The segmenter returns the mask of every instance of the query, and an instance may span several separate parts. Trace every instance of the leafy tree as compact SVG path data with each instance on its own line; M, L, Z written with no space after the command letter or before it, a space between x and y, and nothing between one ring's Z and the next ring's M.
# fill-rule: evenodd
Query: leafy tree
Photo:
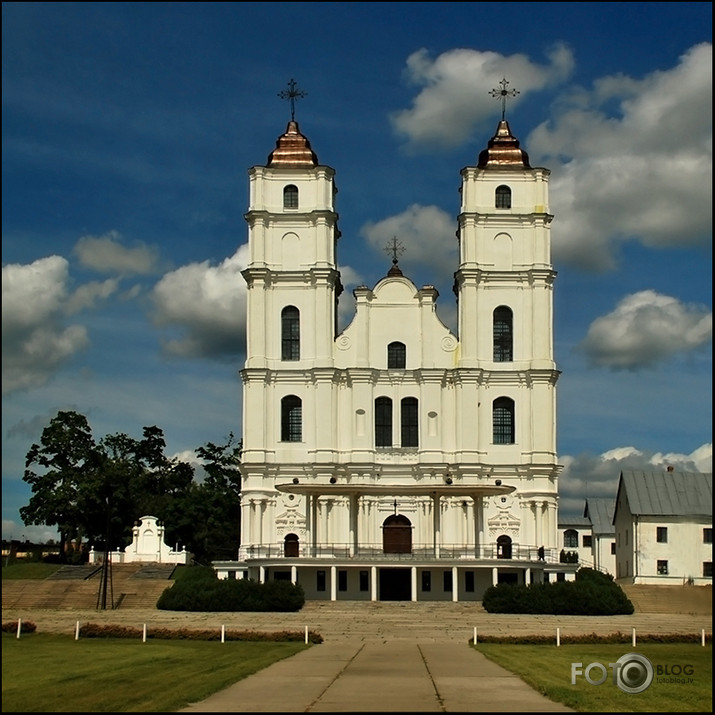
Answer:
M72 411L60 411L43 431L39 442L32 445L26 456L23 480L31 486L32 496L28 504L19 510L24 524L57 526L60 536L60 558L64 561L66 557L66 548L68 541L82 537L84 524L82 500L80 494L95 477L93 470L97 460L97 447L86 419L83 415ZM34 471L39 466L43 471Z

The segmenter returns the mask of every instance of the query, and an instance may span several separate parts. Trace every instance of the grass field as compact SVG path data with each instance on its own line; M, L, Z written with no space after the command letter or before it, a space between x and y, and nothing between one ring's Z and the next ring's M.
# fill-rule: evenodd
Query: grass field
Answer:
M637 648L616 644L544 646L501 644L477 644L477 649L493 661L510 671L550 699L582 712L712 712L712 644L703 647L695 644L659 644L638 644ZM630 653L635 653L649 658L654 670L653 682L641 693L627 693L614 684L609 664ZM575 676L576 684L572 686L572 663L581 663L582 673L590 663L599 663L606 667L608 678L602 685L592 685L581 675ZM596 667L590 671L591 680L598 680L603 672Z
M2 712L169 712L176 711L284 658L310 647L302 643L167 641L150 640L146 642L118 639L86 639L77 641L68 636L49 634L28 634L18 639L10 634L2 633Z

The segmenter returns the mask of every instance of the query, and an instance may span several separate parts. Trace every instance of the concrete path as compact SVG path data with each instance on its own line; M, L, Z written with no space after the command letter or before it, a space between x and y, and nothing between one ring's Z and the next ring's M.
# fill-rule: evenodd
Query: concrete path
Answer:
M571 712L569 708L550 701L509 672L496 665L464 643L428 643L343 641L342 643L317 645L297 655L279 662L187 708L181 712Z

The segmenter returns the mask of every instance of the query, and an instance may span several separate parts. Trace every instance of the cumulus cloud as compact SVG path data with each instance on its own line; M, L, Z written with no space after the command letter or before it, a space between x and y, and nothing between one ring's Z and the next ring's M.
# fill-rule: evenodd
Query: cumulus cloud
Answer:
M616 263L615 245L622 240L637 240L647 247L661 248L703 245L711 241L712 153L712 45L703 43L690 49L672 70L654 72L640 80L618 75L600 79L591 90L575 89L558 101L557 119L538 126L524 142L534 164L535 160L552 168L551 208L556 217L552 234L554 260L597 271L611 269Z
M701 306L684 304L675 298L647 290L625 296L612 312L597 319L590 325L586 336L578 347L593 365L619 369L635 370L660 363L678 353L690 352L712 340L712 312Z
M512 87L518 87L519 93L512 101L515 106L527 94L566 79L573 70L574 62L571 50L562 44L553 47L548 56L549 65L538 65L522 54L507 56L494 52L469 49L455 49L445 52L433 60L426 49L420 49L408 57L405 74L409 83L422 87L411 108L394 112L390 118L394 129L407 140L409 149L436 147L450 148L462 144L488 118L493 118L498 107L496 101L489 93L506 76Z
M121 235L115 231L111 231L98 237L88 235L80 238L74 248L74 252L82 266L103 273L113 273L121 275L146 275L152 273L155 269L158 257L158 250L141 242L131 249L123 245Z
M154 320L157 325L179 332L179 336L166 338L163 343L164 350L170 355L181 357L231 358L245 350L246 285L241 272L248 264L248 247L245 243L235 254L217 266L213 266L207 261L189 264L165 275L153 289Z
M50 256L25 265L12 264L2 267L2 394L44 385L56 370L89 344L86 328L79 324L65 325L65 317L72 305L74 298L68 291L68 262L60 256Z
M585 454L575 456L561 456L560 461L564 468L559 479L559 515L583 515L586 498L602 497L615 499L621 471L663 471L669 466L673 466L676 471L712 473L712 443L702 445L689 454L671 453L648 453L631 446L615 448L599 455Z

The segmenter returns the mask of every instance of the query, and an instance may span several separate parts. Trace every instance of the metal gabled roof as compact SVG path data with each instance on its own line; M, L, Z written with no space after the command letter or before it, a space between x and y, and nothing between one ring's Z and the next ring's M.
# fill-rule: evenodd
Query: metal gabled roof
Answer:
M584 515L590 519L593 529L594 534L615 534L615 528L613 525L613 518L615 510L615 499L607 498L587 498Z
M629 471L621 473L619 490L624 489L630 511L633 515L668 516L685 516L712 517L712 473L682 472L673 471L657 472L645 472Z

